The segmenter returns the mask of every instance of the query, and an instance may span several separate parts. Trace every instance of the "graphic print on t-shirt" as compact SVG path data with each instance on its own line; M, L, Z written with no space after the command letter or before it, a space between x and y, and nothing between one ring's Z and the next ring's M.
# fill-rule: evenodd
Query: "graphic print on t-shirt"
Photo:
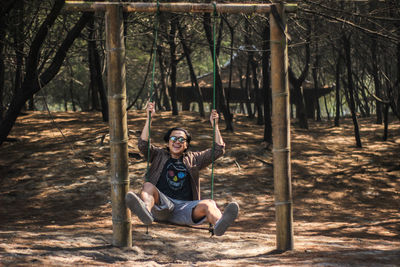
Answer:
M171 190L178 191L176 190L181 190L184 184L187 175L187 171L185 166L183 162L177 161L175 162L171 162L167 165L166 180Z

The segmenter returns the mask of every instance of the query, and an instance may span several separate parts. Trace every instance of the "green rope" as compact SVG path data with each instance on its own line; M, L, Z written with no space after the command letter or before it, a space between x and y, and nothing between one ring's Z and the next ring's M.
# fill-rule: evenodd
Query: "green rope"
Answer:
M154 31L153 54L152 78L151 82L150 91L149 102L153 102L154 79L155 73L156 58L157 52L157 42L158 36L159 16L159 1L157 0L157 7L156 20L155 24ZM152 117L150 112L149 114L148 135L147 163L146 172L146 181L149 181L149 177L150 153L150 146L151 126L151 121Z
M213 109L217 108L216 107L215 98L216 100L216 92L215 94L216 88L215 84L216 82L216 42L215 38L216 34L216 16L217 18L216 4L217 3L213 2L214 9L213 26ZM215 139L216 131L215 118L213 121L213 134L212 155L212 159L211 180L211 199L214 199L214 171L215 151Z

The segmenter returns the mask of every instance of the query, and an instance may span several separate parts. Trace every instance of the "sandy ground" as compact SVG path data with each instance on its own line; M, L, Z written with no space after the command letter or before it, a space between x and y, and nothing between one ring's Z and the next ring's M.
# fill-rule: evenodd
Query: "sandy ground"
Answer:
M235 119L235 133L222 132L228 148L225 156L216 162L214 197L221 209L230 201L237 201L241 206L240 217L224 236L211 238L205 225L198 229L156 223L147 230L136 217L132 218L133 248L112 247L112 231L109 174L109 157L108 128L97 113L53 113L55 125L47 113L35 112L20 117L10 137L18 138L17 142L3 144L0 148L0 266L68 266L75 265L104 266L108 265L139 266L314 266L399 266L400 257L400 123L394 120L389 127L389 141L382 142L383 126L372 123L372 119L360 119L363 148L356 148L351 120L342 120L342 127L332 127L332 122L311 123L308 131L292 127L292 176L294 211L294 249L283 253L276 252L272 165L272 155L262 142L263 128L245 117L237 115ZM186 113L174 118L165 112L158 113L153 123L153 140L160 145L162 135L170 126L183 125L193 133L192 150L198 150L210 146L212 132L208 120L199 118L193 113ZM130 112L128 118L129 127L130 173L131 189L136 192L140 190L146 163L137 153L137 137L144 123L144 112ZM202 172L202 198L210 198L210 168Z

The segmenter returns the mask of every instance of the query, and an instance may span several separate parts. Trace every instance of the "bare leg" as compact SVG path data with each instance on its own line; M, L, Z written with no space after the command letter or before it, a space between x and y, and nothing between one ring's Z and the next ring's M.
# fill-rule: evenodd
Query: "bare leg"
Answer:
M208 200L203 200L199 202L199 204L194 208L192 216L194 221L197 221L204 217L206 217L208 222L209 222L214 225L215 225L218 220L222 217L222 213L221 212L216 205L215 201L206 199Z
M223 216L218 208L217 209L216 203L212 200L203 200L196 206L193 212L192 216L194 221L200 220L201 218L206 217L209 222L214 225L214 231L215 235L219 236L223 235L228 228L234 221L238 215L239 209L239 205L235 202L230 202L225 208Z
M159 204L159 194L157 189L154 185L149 182L146 182L143 186L142 190L140 194L140 198L142 199L146 206L146 207L150 213L151 211L151 210L155 204Z
M159 196L158 191L155 186L150 183L146 182L143 186L142 193L141 191L140 197L132 192L128 192L125 197L125 201L127 206L133 213L137 215L142 222L146 225L150 225L154 220L151 211L152 207L153 209L154 204L159 202Z

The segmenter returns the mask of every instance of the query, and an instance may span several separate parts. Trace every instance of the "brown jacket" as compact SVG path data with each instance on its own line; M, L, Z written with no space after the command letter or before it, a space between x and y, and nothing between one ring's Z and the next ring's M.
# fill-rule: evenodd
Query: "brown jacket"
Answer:
M185 152L183 158L183 162L188 169L189 172L192 179L191 184L193 195L194 200L200 200L200 186L199 171L207 166L212 163L212 149L210 148L203 151L197 152L193 152L189 151ZM149 170L148 181L155 185L156 185L161 175L164 166L170 156L169 152L165 149L150 145L150 164ZM148 142L139 138L138 145L139 150L145 157L147 160L148 150ZM225 151L225 144L221 145L215 144L215 149L214 154L215 160L222 156Z

